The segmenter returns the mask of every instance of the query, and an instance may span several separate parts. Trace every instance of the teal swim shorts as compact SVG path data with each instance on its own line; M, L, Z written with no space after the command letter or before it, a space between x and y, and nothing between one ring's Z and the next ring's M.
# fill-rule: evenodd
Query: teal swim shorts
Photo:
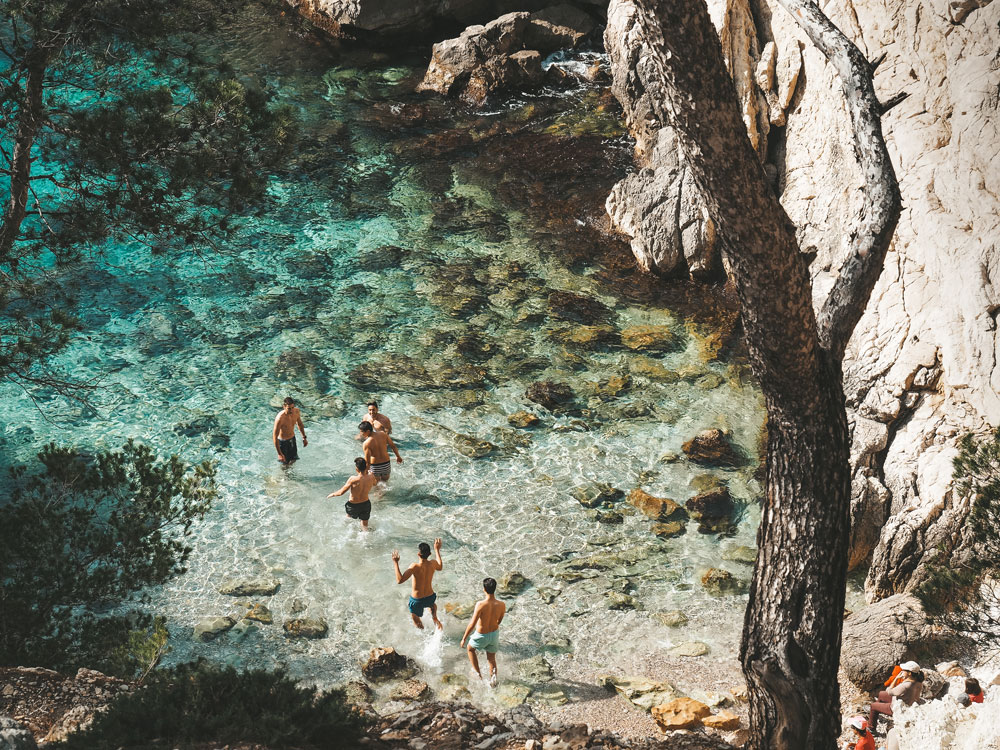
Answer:
M497 653L499 646L499 631L495 630L489 633L474 633L468 641L468 647L472 649L485 651L491 653Z

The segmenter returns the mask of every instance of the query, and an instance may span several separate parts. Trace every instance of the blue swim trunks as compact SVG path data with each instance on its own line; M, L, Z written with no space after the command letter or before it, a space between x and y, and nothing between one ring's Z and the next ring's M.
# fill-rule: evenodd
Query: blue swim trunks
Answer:
M408 607L410 612L417 617L422 617L425 609L430 607L436 602L436 593L432 593L431 595L418 599L410 596Z
M497 653L499 646L499 630L495 630L489 633L474 633L468 642L469 649L482 650L491 653Z

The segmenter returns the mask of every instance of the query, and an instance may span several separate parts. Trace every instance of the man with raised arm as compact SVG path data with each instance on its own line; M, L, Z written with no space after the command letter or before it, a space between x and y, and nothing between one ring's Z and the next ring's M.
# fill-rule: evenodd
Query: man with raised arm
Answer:
M430 560L431 549L424 541L418 545L418 561L410 565L405 572L401 572L399 565L400 554L398 550L393 550L392 556L397 584L401 584L412 577L412 592L407 605L414 625L419 629L424 629L422 618L425 609L430 609L433 622L439 630L444 627L437 616L436 595L432 588L432 579L435 572L444 569L441 554L442 539L438 538L434 541L435 560Z
M396 456L397 463L401 464L403 460L393 441L386 432L374 430L371 422L361 422L359 427L363 440L362 446L364 457L369 464L371 473L378 482L388 481L391 473L391 465L388 451L390 447Z
M283 409L278 414L275 419L272 435L273 442L280 462L288 466L298 459L297 447L294 430L297 425L303 437L303 448L308 445L300 412L296 406L293 398L285 397L283 404Z
M495 598L496 580L488 577L483 580L484 599L476 603L472 618L464 634L460 645L464 648L468 639L468 656L475 674L481 679L482 677L478 660L477 650L485 651L490 670L489 685L495 688L497 684L497 672L496 655L499 645L499 627L507 609L505 603ZM470 639L470 635L475 627L477 632Z
M368 471L368 465L365 459L359 457L354 460L356 468L356 474L350 477L340 490L330 493L327 498L343 496L349 489L352 498L345 504L346 518L361 520L361 531L368 531L368 523L371 511L371 503L369 497L370 490L376 485L376 479Z

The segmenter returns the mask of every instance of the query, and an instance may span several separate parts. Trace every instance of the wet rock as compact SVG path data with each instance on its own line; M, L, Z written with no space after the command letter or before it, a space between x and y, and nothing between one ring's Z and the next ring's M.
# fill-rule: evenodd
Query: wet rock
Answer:
M198 640L205 642L213 640L220 635L234 627L236 623L233 619L227 616L208 618L201 621L194 626L194 637Z
M570 328L556 330L551 333L551 338L565 345L579 347L585 349L596 349L611 346L617 346L620 342L620 337L618 333L613 327L605 325L581 325Z
M219 593L228 596L267 596L275 594L279 588L280 584L277 580L269 578L259 578L257 579L225 579L219 589Z
M703 656L709 653L710 649L708 645L702 642L694 641L687 641L679 644L669 649L667 653L675 656L694 657L698 657Z
M355 680L347 683L343 688L346 702L352 705L365 708L370 707L375 700L376 694L367 683L359 680Z
M564 690L556 685L550 684L545 684L534 687L531 700L551 706L565 705L569 700Z
M369 680L375 682L391 679L408 679L418 672L411 661L391 647L380 647L372 650L367 660L362 667L362 674Z
M390 358L384 358L363 364L348 372L346 376L347 383L365 391L374 390L381 392L408 392L440 387L433 375L420 363L404 355L397 355Z
M694 438L682 444L682 449L692 462L708 465L737 467L745 462L737 447L732 443L729 433L717 428L703 430Z
M6 716L0 716L0 747L3 750L36 750L37 746L31 731L26 728L11 718Z
M410 702L427 698L430 694L430 689L427 683L416 679L410 679L405 681L400 685L393 689L388 696L390 700Z
M639 488L631 490L628 496L628 503L637 508L649 518L664 521L678 514L683 515L683 510L675 501L665 498L658 498L647 493Z
M537 719L529 706L525 705L519 705L504 712L502 716L502 723L506 726L520 739L524 739L538 736L543 728L541 722Z
M691 698L681 697L664 704L651 707L651 713L658 726L664 731L672 731L684 729L693 729L702 724L701 719L711 714L710 708L704 704Z
M540 587L536 588L536 592L539 596L546 604L551 604L562 592L560 588Z
M529 386L524 394L526 398L552 411L571 405L575 399L575 394L567 384L550 381L536 381Z
M535 426L540 423L540 419L535 415L524 410L520 410L508 416L507 420L510 425L517 428L526 428Z
M507 707L513 707L524 703L531 694L533 690L528 686L520 683L509 681L502 681L494 691L493 695L500 704Z
M397 269L402 263L407 251L398 246L386 245L371 249L359 250L358 257L358 267L365 271L381 271Z
M688 618L685 613L679 610L673 610L665 612L656 613L652 616L661 623L669 627L675 627L687 624Z
M457 432L435 422L414 416L409 419L409 426L427 436L442 438L451 444L457 452L470 458L484 458L498 450L497 446L487 441Z
M504 573L498 581L497 593L502 596L516 596L523 592L530 582L524 575L517 571Z
M663 325L639 325L626 328L621 331L621 341L625 347L634 351L667 353L684 348L685 344L684 338L678 335L672 327Z
M612 505L624 496L624 492L606 483L591 482L575 487L570 490L571 495L582 505L587 508L607 507Z
M329 376L325 366L320 358L315 352L294 348L281 353L277 358L274 369L275 376L280 380L299 385L304 383L309 385L311 390L318 393L326 393L330 386Z
M734 505L728 490L724 486L697 495L686 502L685 507L691 517L699 521L699 531L705 533L728 530L732 525L732 516L734 509Z
M615 399L619 397L631 388L632 383L630 377L626 375L615 375L608 378L603 379L588 389L587 395L591 395L600 400L607 401Z
M670 522L660 522L652 524L652 531L655 536L662 539L666 539L676 537L686 533L686 525L679 521L672 521Z
M439 700L449 702L462 702L471 701L473 697L471 692L466 685L453 685L444 685L437 693Z
M327 622L321 618L297 618L288 620L283 623L283 629L286 637L293 638L316 639L325 637L328 633L329 628Z
M572 642L567 638L557 636L547 639L543 646L544 650L551 653L573 653Z
M518 666L518 673L522 679L530 683L548 682L555 678L551 665L542 655L537 655L521 662Z
M714 596L721 596L741 593L745 585L731 573L725 570L716 568L710 568L701 576L701 583L704 589L710 594Z
M200 436L218 430L220 426L217 416L211 415L202 415L186 421L178 423L173 426L173 432L179 436L191 438Z
M617 692L634 705L648 711L654 706L664 704L679 697L680 693L674 686L667 682L654 681L641 677L608 677L607 681Z
M638 602L634 597L623 593L613 591L607 593L606 597L607 605L607 609L620 611L633 610L638 607Z
M629 359L628 364L630 372L635 376L641 377L655 382L668 383L678 382L681 379L679 374L675 371L668 368L656 361L647 357L634 357Z
M732 561L752 566L756 564L757 552L756 548L744 545L734 545L723 550L722 557L723 560Z
M532 445L532 439L530 434L513 428L496 428L496 432L504 448L508 453L520 451L526 449Z
M551 314L559 319L571 321L586 325L596 325L606 323L611 319L612 312L605 304L592 297L565 291L557 291L550 294L548 298L548 307Z
M621 513L613 511L609 512L601 512L597 511L595 519L598 523L609 525L618 525L624 523L624 517Z
M703 726L714 729L724 731L734 731L740 728L741 719L738 715L730 711L722 710L715 714L701 717L701 722Z
M273 624L273 616L270 610L264 604L254 603L248 606L248 610L242 619L259 622L263 624Z

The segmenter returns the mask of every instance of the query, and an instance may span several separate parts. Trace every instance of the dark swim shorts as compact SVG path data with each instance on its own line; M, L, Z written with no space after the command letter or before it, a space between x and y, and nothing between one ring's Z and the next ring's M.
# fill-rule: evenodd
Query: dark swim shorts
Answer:
M363 521L369 521L371 512L371 501L356 504L348 501L345 505L346 514L351 518Z
M278 447L286 463L290 463L298 459L296 438L294 436L288 440L278 439Z
M410 597L408 607L410 612L418 617L422 617L425 609L431 607L436 602L436 593L432 593L431 595L418 599Z

